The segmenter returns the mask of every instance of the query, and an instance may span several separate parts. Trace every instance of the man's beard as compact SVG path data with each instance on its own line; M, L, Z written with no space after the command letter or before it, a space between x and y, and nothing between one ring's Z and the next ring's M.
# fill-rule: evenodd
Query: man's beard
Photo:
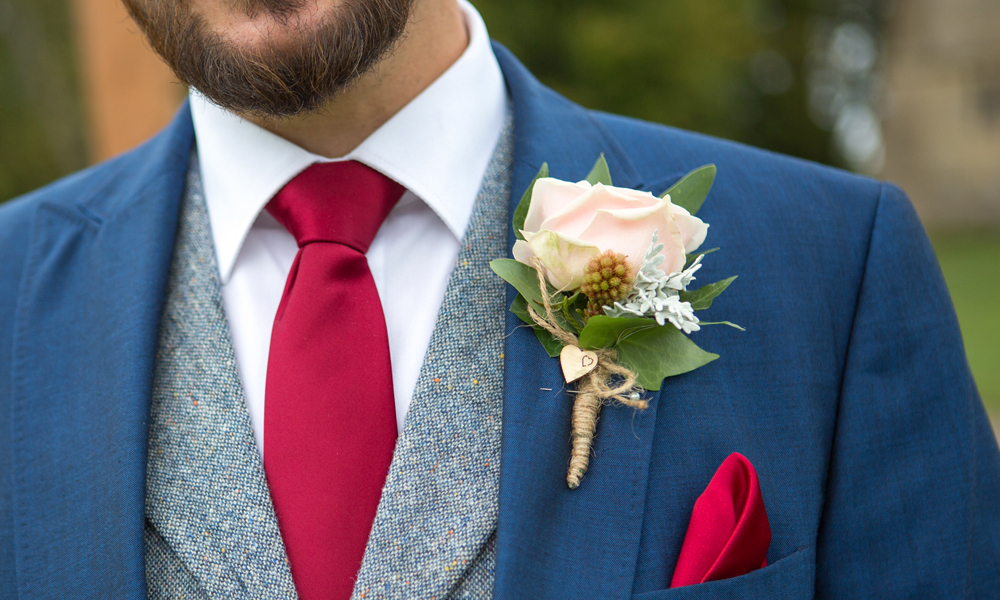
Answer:
M151 44L184 83L196 89L219 105L235 112L270 118L286 117L316 110L331 100L390 53L405 30L413 0L344 0L342 4L322 17L321 22L294 33L295 39L287 39L279 44L268 40L246 49L213 31L203 17L190 6L191 0L123 0L129 12L145 33ZM303 6L305 0L228 0L230 8L250 17L265 13L286 26L290 15Z

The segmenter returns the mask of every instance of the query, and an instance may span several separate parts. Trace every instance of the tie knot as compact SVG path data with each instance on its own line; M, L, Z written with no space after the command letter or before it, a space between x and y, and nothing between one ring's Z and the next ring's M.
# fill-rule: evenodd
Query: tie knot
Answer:
M266 210L293 235L300 247L311 242L332 242L349 246L362 253L366 253L383 221L405 191L404 187L382 174L358 161L313 164L287 183L266 206Z

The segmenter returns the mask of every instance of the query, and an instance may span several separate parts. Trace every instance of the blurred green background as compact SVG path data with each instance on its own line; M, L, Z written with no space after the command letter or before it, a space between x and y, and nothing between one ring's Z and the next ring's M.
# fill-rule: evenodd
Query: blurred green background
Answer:
M880 120L886 101L881 73L885 57L886 24L892 21L891 3L872 0L476 0L492 35L511 49L545 83L585 106L678 126L833 165L878 174L886 159ZM88 164L88 153L74 21L66 0L0 0L0 200L14 197ZM927 224L959 314L972 368L988 408L1000 413L1000 233L991 229L936 228Z
M811 40L810 31L825 12L813 0L617 0L613 2L590 0L479 0L475 2L489 27L491 35L509 47L540 79L563 94L585 106L694 130L826 163L835 163L828 132L817 126L808 115L804 74ZM754 85L752 66L763 58L765 64L770 56L772 82Z
M985 405L991 411L995 425L1000 424L1000 343L1000 260L1000 232L994 230L962 231L932 233L931 237L957 311L970 364Z
M0 0L0 201L32 190L58 177L86 166L87 158L75 54L76 50L70 10L66 0Z

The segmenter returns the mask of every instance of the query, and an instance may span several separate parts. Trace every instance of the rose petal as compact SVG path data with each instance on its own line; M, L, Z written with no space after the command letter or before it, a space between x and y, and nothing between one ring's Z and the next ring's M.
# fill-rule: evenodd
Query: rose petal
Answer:
M589 262L600 254L600 249L595 246L546 230L535 233L524 231L525 240L544 267L547 280L557 289L561 291L575 290L583 284L584 273Z
M591 189L591 185L587 182L576 184L552 178L541 178L535 182L532 193L532 199L525 220L524 231L537 232L541 230L543 221L574 203L584 194Z
M640 201L647 205L659 205L662 200L650 192L612 186L608 186L608 189L614 193L632 199Z
M675 220L677 224L686 253L691 253L698 249L704 242L706 238L709 225L698 218L691 215L681 207L673 206Z
M686 253L682 237L676 220L672 213L665 230L660 230L659 236L660 242L664 244L664 248L660 254L666 257L666 261L658 267L666 274L669 274L681 271L686 263Z
M598 210L606 212L615 217L624 220L633 221L637 221L649 218L655 215L659 215L665 218L669 213L669 203L662 202L656 205L631 208L615 209L602 208Z
M683 251L672 232L676 232L676 226L672 221L667 202L661 202L661 206L639 209L612 211L598 211L589 227L580 237L582 242L595 245L602 250L612 250L626 255L634 269L639 269L651 242L654 231L659 231L661 240L665 247L662 253L667 258L663 268L671 268L678 262L677 255L681 255L681 265L683 265Z
M608 186L599 183L581 197L546 219L541 225L541 229L555 231L565 235L578 237L587 229L598 210L623 210L647 208L660 205L660 200L652 194Z
M668 258L660 268L667 274L681 271L686 263L686 254L694 250L703 243L707 234L708 225L692 215L683 207L672 204L670 196L666 195L663 199L669 204L672 217L670 227L666 233L660 232L660 239L666 247L662 253Z
M536 256L530 245L525 240L517 240L512 249L512 253L515 260L529 266L533 266L531 259Z

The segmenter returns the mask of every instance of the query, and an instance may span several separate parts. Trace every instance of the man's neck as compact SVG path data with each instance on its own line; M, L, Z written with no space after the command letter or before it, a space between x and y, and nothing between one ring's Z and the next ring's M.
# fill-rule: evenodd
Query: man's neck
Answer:
M406 31L394 51L369 72L320 110L308 114L277 120L248 116L249 120L315 154L331 158L337 158L348 154L446 71L462 54L468 45L469 39L463 14L456 0L416 0Z

